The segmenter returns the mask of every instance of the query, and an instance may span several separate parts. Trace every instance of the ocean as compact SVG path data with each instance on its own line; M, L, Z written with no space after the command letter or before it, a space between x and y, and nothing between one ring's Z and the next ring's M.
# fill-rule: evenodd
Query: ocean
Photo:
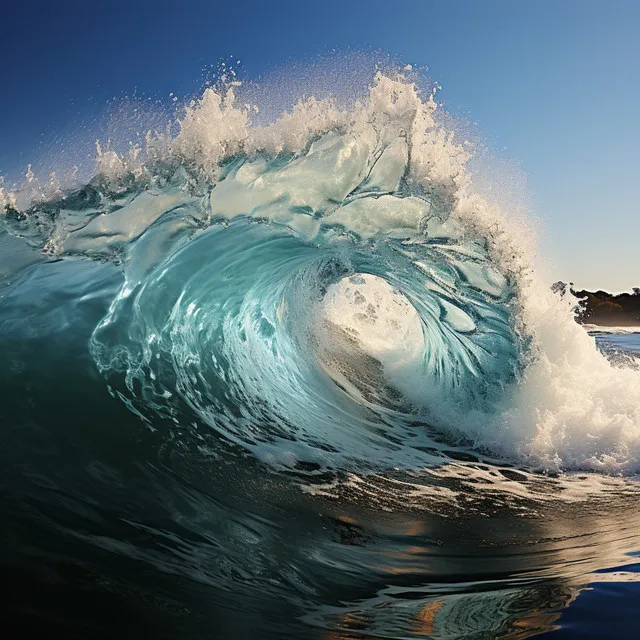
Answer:
M530 223L481 194L470 169L474 148L406 69L373 77L368 92L347 107L329 99L304 98L271 123L255 123L258 108L239 99L236 80L210 88L180 112L173 127L123 151L99 145L93 178L85 182L40 181L30 172L24 184L0 190L0 329L2 516L0 562L5 580L4 619L27 631L76 637L241 638L525 638L546 635L565 638L636 638L640 541L640 404L639 335L588 334L574 319L571 301L554 294L534 269L536 246Z
M636 333L624 333L620 334L612 333L596 333L595 335L597 344L605 350L618 350L624 353L631 353L635 354L640 353L640 328L638 328Z

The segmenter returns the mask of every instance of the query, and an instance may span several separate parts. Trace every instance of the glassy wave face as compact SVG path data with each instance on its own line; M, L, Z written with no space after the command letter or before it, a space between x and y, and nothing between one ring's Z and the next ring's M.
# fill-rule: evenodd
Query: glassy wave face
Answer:
M422 94L407 71L374 77L367 95L345 109L330 100L304 99L269 126L251 123L259 109L235 99L236 84L210 89L185 109L172 133L148 133L145 146L122 155L99 145L96 176L86 184L67 189L39 183L30 171L21 188L0 191L2 306L0 310L7 436L2 457L9 471L3 497L12 516L6 553L22 538L63 573L68 587L92 592L96 573L114 594L132 594L137 607L152 608L181 635L206 636L185 610L210 620L193 585L215 591L214 617L232 637L424 637L524 637L549 629L592 576L638 547L635 529L625 520L638 494L634 481L612 477L640 472L640 372L634 350L601 348L573 318L570 302L554 295L533 270L535 244L528 224L479 195L468 167L474 147L449 129L431 93ZM54 590L32 553L21 549L3 562ZM257 605L244 622L237 607L244 597ZM72 567L80 555L87 563L76 583ZM153 583L136 576L142 565Z

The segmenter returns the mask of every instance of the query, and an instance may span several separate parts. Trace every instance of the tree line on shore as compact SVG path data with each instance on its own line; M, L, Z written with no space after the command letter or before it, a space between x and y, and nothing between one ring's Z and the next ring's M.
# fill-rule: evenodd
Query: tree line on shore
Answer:
M640 326L640 287L634 287L630 293L613 294L600 290L594 292L586 290L575 290L573 283L565 283L560 281L552 284L552 290L562 296L571 295L576 298L576 320L583 324L593 324L605 326Z

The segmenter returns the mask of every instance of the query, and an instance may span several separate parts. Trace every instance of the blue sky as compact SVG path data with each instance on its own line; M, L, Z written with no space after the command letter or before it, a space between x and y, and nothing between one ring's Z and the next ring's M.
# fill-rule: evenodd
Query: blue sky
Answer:
M477 122L490 147L510 158L526 174L530 201L543 227L541 249L554 266L549 277L572 280L579 286L624 290L640 284L640 208L637 190L640 180L640 36L640 2L633 0L594 1L590 0L443 0L385 1L323 0L319 3L283 1L229 3L183 0L89 2L65 0L54 2L7 2L2 10L0 105L0 174L14 175L33 161L83 135L83 126L100 116L111 99L135 93L168 101L169 93L192 94L202 83L203 69L231 56L241 60L245 76L252 79L299 58L348 50L379 50L416 65L428 65L431 77L443 85L439 97L453 113Z

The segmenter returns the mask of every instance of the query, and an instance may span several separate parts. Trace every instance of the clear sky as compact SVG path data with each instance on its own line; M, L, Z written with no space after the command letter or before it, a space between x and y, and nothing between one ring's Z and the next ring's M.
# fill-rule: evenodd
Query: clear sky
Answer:
M90 2L86 0L4 2L0 40L0 174L13 174L73 133L75 127L102 112L110 98L136 92L166 99L170 92L191 94L201 84L203 68L231 55L242 60L245 75L252 79L294 59L341 50L380 50L415 65L428 65L431 77L443 86L439 96L449 110L478 123L491 148L505 151L526 175L533 208L543 225L542 250L555 266L550 276L574 281L578 286L623 290L640 285L640 108L640 1L636 0L350 0L282 0L227 2L180 0Z

